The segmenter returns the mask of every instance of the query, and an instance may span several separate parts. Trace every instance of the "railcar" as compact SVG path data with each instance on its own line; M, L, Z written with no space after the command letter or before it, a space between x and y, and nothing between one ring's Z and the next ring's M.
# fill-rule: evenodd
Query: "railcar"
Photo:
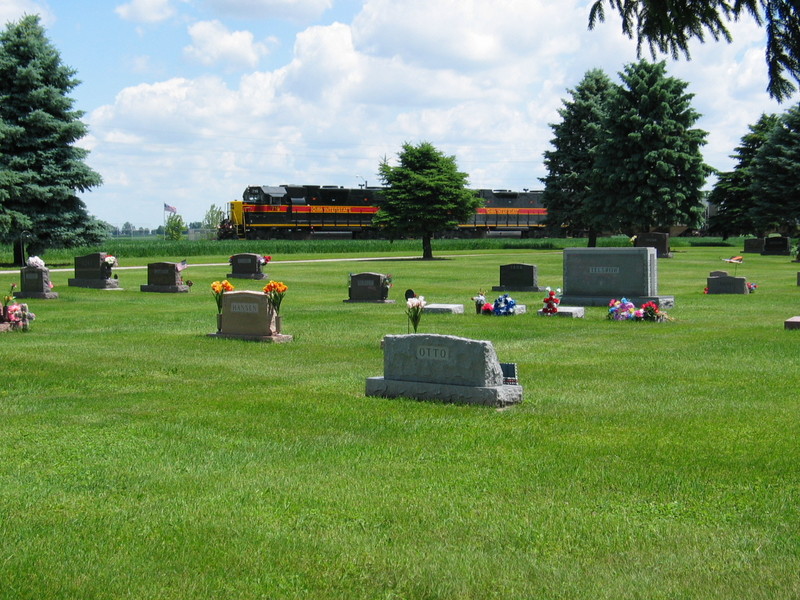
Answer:
M220 224L219 239L243 239L300 238L323 232L351 235L355 237L381 237L380 229L372 226L372 220L379 207L383 188L374 187L347 188L336 186L292 185L274 186L249 186L243 191L242 199L229 202L227 218ZM453 236L480 236L493 231L517 232L524 237L535 234L544 228L546 211L541 202L542 191L481 190L476 190L483 204L469 220L460 224L456 230L440 233Z

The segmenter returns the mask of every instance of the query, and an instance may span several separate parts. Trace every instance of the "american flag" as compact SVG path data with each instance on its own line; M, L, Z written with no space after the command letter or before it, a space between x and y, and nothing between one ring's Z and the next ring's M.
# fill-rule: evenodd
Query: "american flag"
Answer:
M167 205L169 204L164 203L164 211L169 212L174 214L177 213L177 209L173 206Z

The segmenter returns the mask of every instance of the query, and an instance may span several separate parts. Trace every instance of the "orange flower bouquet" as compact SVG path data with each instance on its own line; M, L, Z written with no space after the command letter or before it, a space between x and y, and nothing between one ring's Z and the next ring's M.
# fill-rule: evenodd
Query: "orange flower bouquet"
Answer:
M268 296L268 300L272 306L276 314L279 315L280 307L286 292L287 292L288 288L284 283L271 280L267 284L263 289L264 293Z
M212 294L214 295L217 306L218 315L222 313L222 297L225 292L229 292L234 290L234 286L226 280L222 281L215 281L211 284Z

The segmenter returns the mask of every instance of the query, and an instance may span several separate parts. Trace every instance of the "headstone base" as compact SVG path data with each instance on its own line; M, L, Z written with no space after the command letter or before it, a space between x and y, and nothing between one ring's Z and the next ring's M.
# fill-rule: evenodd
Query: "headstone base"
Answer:
M0 333L8 332L12 331L12 325L9 323L0 323Z
M388 380L383 377L369 377L366 381L366 395L392 398L403 397L421 400L431 400L449 403L502 407L520 403L523 397L523 388L519 385L505 385L489 387L477 387L395 380Z
M366 300L354 299L356 300L350 299L346 299L342 302L349 303L362 303L360 304L366 303L389 304L394 304L397 302L394 300L385 299L383 300L372 300L364 299Z
M460 314L464 314L464 304L443 304L431 303L433 304L428 304L423 308L423 312L428 313L441 313Z
M140 286L140 291L145 292L170 293L187 293L190 289L188 285L176 285L172 286L160 285L152 285L149 284Z
M95 289L120 289L118 280L114 279L96 279L74 278L70 278L68 281L68 285L72 287L79 287Z
M784 323L784 330L800 330L800 316L796 316L786 320Z
M593 307L598 306L603 306L607 307L613 298L608 296L572 296L564 295L561 300L565 303L584 307L589 306ZM647 296L630 296L621 295L616 297L618 301L623 296L637 306L653 301L662 309L670 308L674 308L675 302L674 296L669 295Z
M229 334L217 332L217 333L206 334L209 337L222 338L271 343L285 343L293 341L293 336L291 335L278 334L271 336L248 335L244 334Z
M227 279L241 279L260 280L267 279L268 275L265 273L252 273L248 274L242 273L238 273L234 274L231 273L227 274Z
M55 292L15 292L14 295L15 298L19 298L26 299L30 298L35 299L57 299L59 295Z
M504 286L493 286L491 291L510 292L542 292L547 289L539 286Z
M536 313L541 316L551 316L573 318L584 318L585 314L585 310L583 306L578 307L568 306L558 306L558 311L554 314L545 314L541 308Z

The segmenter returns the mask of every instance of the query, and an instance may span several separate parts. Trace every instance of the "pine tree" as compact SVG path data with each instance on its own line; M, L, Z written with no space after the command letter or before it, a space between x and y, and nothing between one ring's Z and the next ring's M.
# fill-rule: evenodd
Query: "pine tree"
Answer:
M379 167L380 178L387 187L382 193L378 212L373 220L373 224L382 227L392 235L412 235L422 237L424 259L433 259L431 241L434 234L457 227L459 223L472 218L481 201L474 192L467 189L467 174L459 172L454 157L445 155L428 142L423 142L416 146L406 143L398 155L400 165L391 167L385 159Z
M575 90L567 90L572 97L571 101L565 100L559 111L561 122L550 125L554 135L551 141L553 149L544 152L544 162L549 174L541 180L545 185L542 201L548 212L547 222L550 227L569 234L589 230L589 246L596 246L596 232L592 227L592 220L586 212L586 199L589 194L593 164L592 150L603 137L602 128L608 100L613 83L601 69L594 69L587 72Z
M630 234L655 228L663 229L678 224L694 227L699 226L704 213L702 187L711 169L704 163L700 149L705 144L706 132L692 128L700 116L691 106L692 95L685 92L687 83L665 75L665 63L640 62L627 65L620 75L624 85L616 87L611 96L604 129L604 138L596 148L592 181L592 191L587 200L588 214L592 215L595 227L620 231Z
M800 220L800 180L797 175L800 170L800 103L781 115L779 121L771 131L763 145L758 149L752 164L752 190L755 200L754 211L756 222L765 230L772 229L788 235L794 235Z
M86 135L87 127L80 121L83 111L73 110L73 100L67 95L79 83L74 77L75 71L63 65L58 52L47 39L37 16L26 16L16 23L10 23L0 35L0 240L11 243L19 237L22 229L28 230L31 240L29 251L38 254L48 247L66 247L100 242L106 234L105 226L89 216L84 204L76 194L100 185L102 177L83 162L89 152L73 144ZM23 258L15 252L15 261Z
M757 152L763 145L771 132L779 122L779 116L762 114L757 123L749 126L749 133L741 137L741 143L735 150L735 154L730 156L737 161L732 171L719 173L717 182L709 195L709 203L717 207L717 213L710 218L709 228L711 233L727 236L760 233L759 225L756 221L756 198L753 192L752 164Z

